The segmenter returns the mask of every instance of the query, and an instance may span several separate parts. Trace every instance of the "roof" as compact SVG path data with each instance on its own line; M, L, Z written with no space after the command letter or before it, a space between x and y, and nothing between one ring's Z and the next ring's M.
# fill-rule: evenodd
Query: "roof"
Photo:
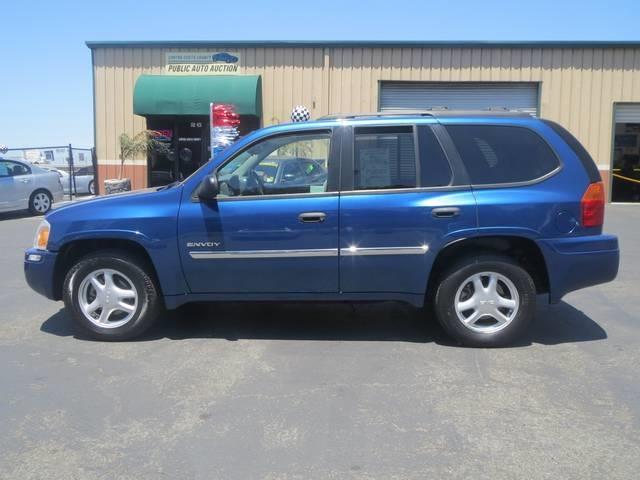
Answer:
M413 48L428 47L435 48L640 48L640 38L639 40L617 41L580 40L572 41L483 41L477 40L455 41L391 41L369 40L345 40L339 41L329 40L325 41L319 40L198 40L187 41L163 40L144 41L140 40L122 41L85 41L86 45L91 49L100 48L130 48L139 47L190 48L222 47L227 48L278 47L283 48L322 48L326 47L341 48L366 47Z

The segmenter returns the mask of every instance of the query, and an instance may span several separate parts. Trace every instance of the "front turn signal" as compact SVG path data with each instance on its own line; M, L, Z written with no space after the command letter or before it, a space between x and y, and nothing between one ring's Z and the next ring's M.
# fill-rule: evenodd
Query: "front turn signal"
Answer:
M41 250L46 250L48 243L50 231L50 224L45 220L43 220L38 227L35 237L34 242L34 248Z

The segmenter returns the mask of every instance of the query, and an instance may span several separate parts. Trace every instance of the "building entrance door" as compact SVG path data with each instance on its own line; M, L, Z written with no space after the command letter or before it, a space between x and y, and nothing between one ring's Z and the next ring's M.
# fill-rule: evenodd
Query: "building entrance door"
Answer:
M199 119L186 119L186 121L180 121L176 123L177 138L176 153L177 180L182 181L210 159L209 124L207 120Z
M150 152L148 156L148 186L161 186L177 181L182 181L210 159L210 142L209 123L207 117L183 117L147 117L147 129L157 132L156 139L167 146L166 152Z
M614 110L614 154L612 170L611 191L611 202L640 203L640 104L616 104Z

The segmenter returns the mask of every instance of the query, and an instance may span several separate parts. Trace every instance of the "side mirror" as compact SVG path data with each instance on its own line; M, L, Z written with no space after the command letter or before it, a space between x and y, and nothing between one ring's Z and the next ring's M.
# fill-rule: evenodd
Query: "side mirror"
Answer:
M198 197L202 200L212 200L218 195L219 191L219 186L217 177L214 173L205 177L199 185L197 193Z

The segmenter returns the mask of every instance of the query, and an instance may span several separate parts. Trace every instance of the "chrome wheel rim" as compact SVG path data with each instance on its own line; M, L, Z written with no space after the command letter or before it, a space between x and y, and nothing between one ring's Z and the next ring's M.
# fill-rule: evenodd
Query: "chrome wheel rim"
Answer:
M503 275L496 272L481 272L470 276L458 288L455 298L455 310L458 318L465 327L477 333L494 333L507 327L517 315L520 304L518 292L513 282Z
M89 185L89 193L92 195L96 194L95 193L95 186L93 182L92 181Z
M78 290L78 299L81 310L88 321L101 328L117 328L131 321L137 309L138 303L138 293L132 281L125 274L113 269L99 269L88 274L82 281Z
M35 210L40 213L43 213L48 211L51 205L50 199L47 194L40 192L35 195L33 201L33 205Z

